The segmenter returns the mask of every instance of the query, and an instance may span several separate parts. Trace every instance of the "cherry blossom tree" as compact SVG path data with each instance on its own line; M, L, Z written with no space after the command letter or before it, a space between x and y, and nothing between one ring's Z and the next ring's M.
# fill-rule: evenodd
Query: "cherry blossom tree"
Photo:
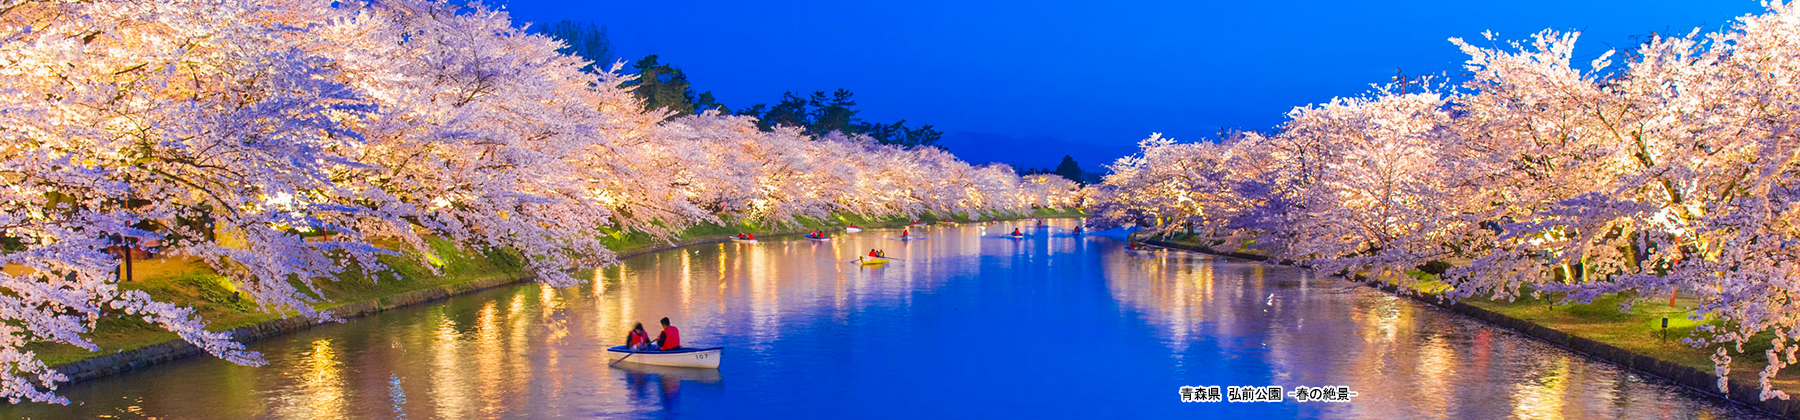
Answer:
M1618 69L1609 52L1578 69L1572 58L1577 34L1545 31L1524 42L1503 42L1488 34L1487 48L1452 39L1468 56L1469 80L1452 90L1430 88L1398 95L1388 86L1365 95L1296 109L1275 135L1244 134L1222 143L1180 144L1154 137L1142 144L1140 154L1119 161L1101 185L1090 188L1091 208L1104 223L1147 223L1163 233L1181 232L1209 239L1253 239L1261 252L1334 270L1389 272L1446 264L1447 298L1482 296L1509 299L1525 293L1560 293L1562 301L1588 302L1603 294L1621 294L1636 300L1687 292L1700 300L1694 316L1712 320L1691 343L1717 346L1716 371L1724 378L1734 353L1755 342L1769 342L1760 398L1786 398L1769 380L1800 353L1800 310L1791 301L1800 254L1796 240L1794 115L1800 64L1800 12L1788 4L1770 3L1765 14L1744 17L1728 30L1649 39Z
M795 129L758 130L753 119L707 112L668 120L665 111L646 112L618 67L557 53L560 43L515 24L505 13L478 3L419 0L370 2L233 0L215 1L102 0L87 2L0 2L0 207L0 357L0 397L66 403L54 390L66 377L45 365L26 344L59 343L93 350L92 331L103 317L141 318L234 363L259 364L260 356L206 325L193 309L119 286L120 250L155 243L164 253L198 258L267 311L324 319L332 316L315 309L325 294L315 285L349 271L381 274L380 256L430 257L426 237L441 237L463 247L515 249L540 280L559 287L578 283L568 270L616 262L599 238L608 230L644 232L666 240L690 225L732 218L779 224L841 212L877 216L1004 211L1078 204L1073 184L1024 182L1005 166L974 167L937 148L884 146L865 136L826 133L819 141Z

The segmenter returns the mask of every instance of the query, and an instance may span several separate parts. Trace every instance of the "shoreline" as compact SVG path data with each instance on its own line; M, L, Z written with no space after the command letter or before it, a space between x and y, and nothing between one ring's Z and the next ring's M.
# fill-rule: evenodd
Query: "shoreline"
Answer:
M69 378L58 385L64 386L129 372L209 353L186 341L177 338L171 340L138 348L100 355L49 367ZM430 303L461 295L522 283L537 278L530 275L502 275L462 283L439 286L345 304L326 310L344 322L389 310ZM233 341L246 344L333 323L295 316L276 319L231 329ZM695 246L730 242L730 235L692 239L616 252L618 260ZM764 237L777 238L802 235L815 228L802 228L757 234ZM1033 218L1079 218L1087 216L1078 214L1065 214L1038 216L1029 213L999 220L1009 221ZM869 228L894 228L909 225L904 223L865 226ZM956 220L931 218L933 223Z
M1775 399L1759 401L1761 387L1753 382L1743 382L1741 373L1729 382L1729 395L1716 391L1718 377L1700 369L1622 349L1615 346L1565 332L1552 327L1517 318L1460 302L1451 303L1420 293L1411 293L1395 285L1368 281L1357 276L1346 278L1362 285L1433 307L1470 318L1579 354L1649 376L1653 376L1706 395L1782 418L1800 419L1800 401ZM1290 262L1264 256L1230 251L1218 251L1208 248L1159 240L1149 240L1144 243L1161 247L1227 257L1268 264L1304 267Z

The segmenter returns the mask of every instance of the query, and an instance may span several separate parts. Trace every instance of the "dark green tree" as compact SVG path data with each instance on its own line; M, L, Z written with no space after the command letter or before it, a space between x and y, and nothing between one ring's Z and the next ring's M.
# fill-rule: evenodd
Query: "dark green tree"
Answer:
M803 97L792 91L785 92L781 101L775 105L757 104L735 111L739 115L745 115L757 117L759 130L768 131L778 126L798 127L816 139L832 132L841 132L847 134L866 134L883 144L898 145L904 147L940 147L935 144L941 139L942 133L930 125L907 127L904 119L891 124L866 122L857 117L859 113L851 91L844 89L838 89L828 94L824 91L815 91L808 97Z
M906 127L906 120L902 119L892 124L878 123L864 123L860 129L862 133L871 137L883 144L898 145L904 147L941 147L935 143L942 138L942 132L935 130L932 125L925 125L915 128Z
M793 91L784 92L782 100L759 117L759 129L770 130L775 126L786 126L803 128L810 132L811 123L808 108L808 102Z
M716 100L711 91L704 91L694 101L696 112L703 112L707 110L716 110L723 114L727 114L731 112L724 104Z
M1084 173L1074 159L1069 154L1065 156L1055 170L1054 174L1062 176L1074 182L1084 182Z
M567 45L558 52L578 56L592 62L587 69L592 70L596 69L603 70L609 69L615 60L607 33L607 27L598 26L591 22L578 22L567 19L538 27L538 32L561 41Z
M694 105L689 99L692 93L685 74L680 70L668 64L659 63L657 55L651 54L633 64L633 68L638 72L638 78L623 84L625 86L635 87L634 94L642 100L646 110L666 109L675 113L673 117L693 113Z
M828 95L823 91L814 92L808 102L811 109L809 113L810 123L806 130L816 138L835 131L850 134L857 132L856 115L859 111L852 109L856 104L852 98L854 94L846 89L841 88Z
M633 69L638 72L638 78L621 85L635 88L633 94L642 100L646 111L665 109L673 112L670 118L692 114L709 109L724 111L729 110L726 106L716 101L710 91L695 95L685 73L680 69L669 64L659 63L657 55L651 54L633 64Z

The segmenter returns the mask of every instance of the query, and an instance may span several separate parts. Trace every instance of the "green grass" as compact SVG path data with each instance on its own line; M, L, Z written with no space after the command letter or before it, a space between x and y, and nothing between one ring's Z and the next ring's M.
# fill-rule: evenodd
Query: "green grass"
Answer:
M1677 297L1672 306L1668 297L1635 298L1626 294L1606 294L1587 303L1560 303L1561 295L1545 294L1533 297L1528 288L1523 296L1509 301L1486 298L1464 299L1463 303L1609 345L1638 354L1699 369L1703 372L1712 372L1714 365L1710 357L1718 347L1695 348L1683 342L1702 325L1724 326L1718 320L1694 320L1692 309L1698 305L1692 297ZM1765 332L1754 337L1743 353L1733 353L1732 367L1733 379L1755 381L1758 373L1767 365L1762 353L1771 347L1772 333ZM1409 284L1400 285L1429 295L1449 290L1450 286L1433 275L1413 270L1408 273ZM1787 390L1800 389L1800 366L1791 366L1781 370L1775 381L1777 388ZM1669 327L1664 330L1662 320L1667 317ZM1633 305L1622 310L1629 300Z
M1681 342L1703 324L1723 325L1718 320L1696 320L1691 317L1696 302L1690 298L1677 298L1673 307L1666 297L1646 299L1635 303L1629 310L1621 311L1620 307L1629 297L1611 293L1588 303L1553 304L1558 297L1527 297L1509 301L1486 299L1468 299L1464 303L1555 329L1570 334L1604 343L1639 354L1695 368L1711 373L1714 365L1710 358L1717 347L1695 348ZM1766 332L1753 337L1742 353L1733 352L1732 375L1735 380L1755 381L1758 373L1767 365L1762 353L1770 348L1771 333ZM1781 370L1775 382L1777 388L1791 391L1800 388L1800 366L1790 366ZM1668 317L1667 339L1662 328L1663 317Z
M336 281L315 282L323 294L315 308L328 309L348 303L379 299L409 292L503 276L520 277L527 275L517 254L509 251L488 251L458 250L451 242L432 238L428 242L436 259L442 262L439 274L433 275L428 267L409 257L381 257L391 271L369 274L352 271L341 274ZM169 258L136 262L134 281L121 284L122 289L144 291L157 300L193 307L201 318L209 322L209 330L221 331L279 319L281 314L265 312L258 305L239 294L226 279L197 260ZM134 317L102 317L89 337L100 349L92 352L66 344L33 343L26 346L48 364L56 366L96 356L140 348L178 339L176 335Z

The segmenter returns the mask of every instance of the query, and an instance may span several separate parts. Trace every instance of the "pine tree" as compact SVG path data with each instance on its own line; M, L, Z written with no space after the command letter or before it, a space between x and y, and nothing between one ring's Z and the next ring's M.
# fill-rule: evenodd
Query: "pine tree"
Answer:
M1081 183L1084 172L1070 154L1065 156L1055 170L1054 173L1076 182Z

